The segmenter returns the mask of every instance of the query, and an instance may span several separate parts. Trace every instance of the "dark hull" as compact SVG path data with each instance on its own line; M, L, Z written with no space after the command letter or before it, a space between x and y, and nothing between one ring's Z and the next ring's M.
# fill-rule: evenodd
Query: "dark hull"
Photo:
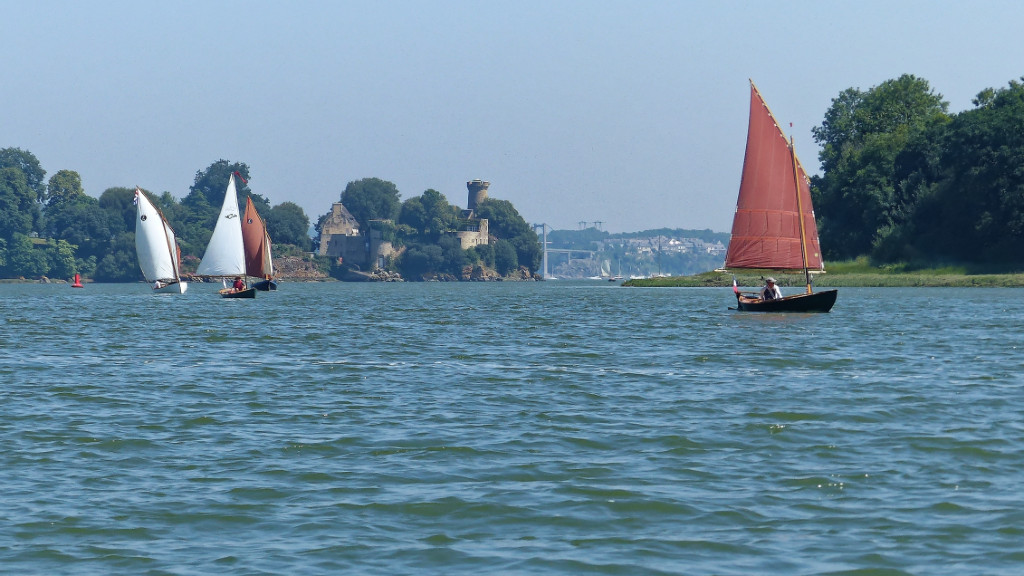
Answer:
M260 291L277 291L277 285L275 281L269 280L263 280L253 284L252 287Z
M828 290L820 292L788 296L778 300L765 301L743 297L738 295L737 300L738 310L756 312L829 312L837 300L837 290Z
M227 298L236 298L251 299L255 298L256 288L249 288L238 292L222 291L221 293L222 297Z

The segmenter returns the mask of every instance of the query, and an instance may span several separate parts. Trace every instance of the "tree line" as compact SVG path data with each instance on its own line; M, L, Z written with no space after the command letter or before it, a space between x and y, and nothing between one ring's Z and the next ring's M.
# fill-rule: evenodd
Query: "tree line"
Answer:
M134 188L111 187L96 198L85 193L78 172L61 169L46 181L46 173L33 153L17 148L0 149L0 278L70 278L76 273L100 282L128 282L142 280L136 257ZM365 231L374 226L399 248L399 256L387 265L410 280L445 274L458 279L466 266L481 265L506 275L526 266L532 273L540 267L541 251L537 236L508 200L488 199L477 208L476 216L489 219L492 243L464 250L453 233L472 223L438 191L429 188L421 195L403 201L395 184L373 177L348 183L340 198ZM318 246L320 227L330 210L318 219L315 239L309 237L310 221L300 206L288 201L272 206L268 200L248 187L250 169L246 163L220 160L197 172L186 196L179 201L167 190L159 195L143 190L165 216L174 230L181 249L183 273L194 273L212 234L231 173L237 172L245 179L236 181L240 207L249 196L263 218L275 246L275 256L307 253ZM326 271L331 266L325 259L317 263Z
M1014 79L1004 88L982 90L972 101L975 108L954 114L948 113L948 104L924 79L905 74L864 91L850 87L833 99L821 125L812 131L820 149L821 174L811 179L823 255L830 260L845 260L867 255L876 263L905 263L913 265L972 264L991 269L1015 269L1024 264L1024 84Z
M31 152L17 148L0 149L0 278L70 277L77 273L100 282L122 282L142 280L136 257L134 188L118 187L107 188L97 199L85 193L78 173L72 170L59 170L47 181L45 171ZM157 195L144 190L166 217L177 236L182 252L183 272L194 272L209 240L220 210L230 174L237 171L248 180L249 166L220 159L196 174L188 195L179 202L168 192ZM251 191L245 183L239 182L238 194L244 207L246 196L251 196L277 247L306 251L310 250L309 219L298 205L287 201L272 207L266 198Z

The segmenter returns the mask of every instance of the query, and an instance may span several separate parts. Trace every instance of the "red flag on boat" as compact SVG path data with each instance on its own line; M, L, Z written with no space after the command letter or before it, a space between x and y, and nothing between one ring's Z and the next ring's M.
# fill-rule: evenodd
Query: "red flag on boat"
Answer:
M247 184L247 180L241 175L239 171L235 171L234 174L245 184Z
M735 277L733 279L733 290L735 294L739 294L740 292L738 288L737 283Z

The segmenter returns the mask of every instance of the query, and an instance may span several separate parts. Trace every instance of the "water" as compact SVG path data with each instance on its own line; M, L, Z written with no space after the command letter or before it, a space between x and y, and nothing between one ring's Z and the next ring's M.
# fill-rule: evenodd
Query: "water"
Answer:
M627 289L604 283L541 283L447 284L281 284L280 291L249 301L219 299L211 286L193 285L185 296L152 295L144 285L0 285L0 572L14 574L777 574L1020 574L1024 568L1024 386L1019 289L842 289L834 312L824 315L758 315L729 311L730 289Z

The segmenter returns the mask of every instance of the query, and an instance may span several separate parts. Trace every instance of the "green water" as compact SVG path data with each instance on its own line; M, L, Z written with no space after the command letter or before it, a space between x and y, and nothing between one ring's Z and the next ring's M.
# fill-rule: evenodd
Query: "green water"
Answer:
M144 285L0 285L0 522L0 572L14 574L938 574L1019 574L1024 568L1024 472L1024 341L1016 289L842 289L832 314L763 315L732 312L732 289L626 289L603 283L540 283L450 284L281 284L279 291L248 301L219 299L213 286L193 285L185 296L152 295Z

